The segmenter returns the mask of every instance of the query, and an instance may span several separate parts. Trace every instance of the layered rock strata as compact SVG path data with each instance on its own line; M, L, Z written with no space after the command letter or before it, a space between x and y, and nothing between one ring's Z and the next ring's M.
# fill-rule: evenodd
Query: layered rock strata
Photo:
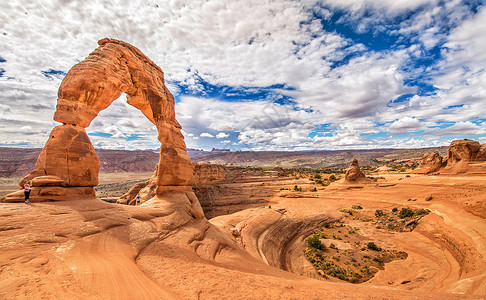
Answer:
M57 176L55 183L58 188L90 188L90 195L95 195L92 187L98 184L99 161L85 130L100 111L106 108L124 92L127 96L127 103L137 108L157 127L158 139L161 143L160 156L154 181L156 186L152 201L167 199L167 193L175 193L181 196L181 201L186 204L187 200L194 216L202 217L202 210L190 187L193 183L193 166L187 153L180 125L175 118L175 103L172 95L164 84L164 75L161 69L138 49L122 41L105 38L98 42L99 46L84 60L72 67L63 80L58 91L58 99L54 120L63 124L54 128L36 164L36 169L24 178L20 184L35 179L40 176ZM43 179L39 194L32 192L32 201L68 199L63 192L53 192L47 197L40 197L43 188L52 186L55 182ZM22 201L18 194L5 196L1 201Z

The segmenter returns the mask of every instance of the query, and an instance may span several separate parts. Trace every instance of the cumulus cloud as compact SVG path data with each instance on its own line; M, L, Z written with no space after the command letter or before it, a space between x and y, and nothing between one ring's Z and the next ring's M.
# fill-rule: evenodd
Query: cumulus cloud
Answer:
M200 134L200 137L206 137L210 138L215 137L213 135L209 133L204 132Z
M222 132L218 133L218 135L217 133L216 138L221 139L229 137L229 134Z
M406 116L406 117L397 120L392 123L388 128L392 134L402 134L421 130L425 129L424 125L417 119L415 118Z
M478 125L469 121L465 122L458 122L451 126L444 128L433 128L429 129L424 133L445 136L449 135L452 136L459 136L478 135L482 135L486 134L486 124L484 123Z

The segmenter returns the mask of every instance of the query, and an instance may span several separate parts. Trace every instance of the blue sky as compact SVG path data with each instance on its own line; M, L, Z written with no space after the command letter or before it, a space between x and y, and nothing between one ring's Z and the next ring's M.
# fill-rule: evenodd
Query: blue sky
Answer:
M390 0L377 1L357 0L281 1L259 0L235 1L155 1L73 1L49 0L36 3L32 1L6 1L0 4L0 118L0 146L19 147L42 147L52 128L58 124L52 120L57 98L57 88L70 67L85 58L97 45L97 40L106 37L120 39L136 46L164 70L167 85L176 98L176 116L182 126L188 148L225 148L236 150L315 150L393 148L411 148L446 145L457 138L469 138L486 143L486 10L484 1ZM96 148L142 149L159 147L155 128L140 112L126 104L123 96L96 117L87 131Z

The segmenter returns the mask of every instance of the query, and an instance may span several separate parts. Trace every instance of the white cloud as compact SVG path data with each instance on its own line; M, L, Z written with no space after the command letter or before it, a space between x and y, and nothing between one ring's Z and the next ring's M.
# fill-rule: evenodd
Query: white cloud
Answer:
M201 133L200 136L201 137L207 137L211 138L214 137L212 134L204 132L205 133Z
M431 134L443 136L451 135L455 136L476 135L486 135L486 124L484 123L478 125L468 121L466 122L458 122L451 126L442 129L438 128L433 128L429 129L424 133Z
M219 139L221 139L229 137L229 134L222 132L219 133L215 136Z
M354 12L358 12L364 9L369 7L373 8L387 11L389 13L401 13L407 10L412 10L424 5L429 4L434 4L438 2L437 0L383 0L379 1L367 0L341 0L339 1L325 0L324 3L331 6L348 9Z
M394 134L402 134L421 130L425 129L425 126L418 119L411 117L406 116L393 122L389 127L390 132Z

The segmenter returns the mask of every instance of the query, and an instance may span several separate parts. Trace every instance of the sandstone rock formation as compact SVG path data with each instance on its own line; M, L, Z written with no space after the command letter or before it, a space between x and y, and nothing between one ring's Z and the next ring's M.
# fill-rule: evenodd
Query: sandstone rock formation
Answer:
M189 187L193 182L193 167L186 150L181 128L175 117L175 105L174 98L164 84L164 75L161 69L138 49L122 41L105 38L98 42L99 47L84 60L72 67L63 80L58 91L58 100L54 120L63 124L54 128L36 164L36 169L24 178L21 183L42 176L58 176L62 181L59 186L70 188L86 187L91 188L98 184L98 159L85 130L100 111L106 108L124 92L127 96L127 103L139 109L158 129L158 139L161 143L160 157L155 178L156 190L154 198L164 199L169 191L182 195L183 201L192 210L191 214L201 216L202 210ZM21 201L14 195L8 195L3 201ZM46 198L40 198L32 191L32 201L49 200ZM62 193L58 195L53 191L54 196L65 197Z
M214 184L223 181L226 177L226 173L225 167L221 165L209 164L194 164L194 183L197 187L199 185L203 185Z
M351 163L349 167L346 172L345 176L345 180L348 181L357 181L361 179L366 179L366 177L362 172L358 163L357 159L354 159Z
M117 203L120 204L135 205L136 196L140 195L141 204L144 203L155 196L157 185L157 169L148 181L135 184L127 193L120 197ZM215 184L222 181L226 178L227 173L224 166L212 164L194 164L194 185L198 186Z
M447 158L443 158L437 153L425 154L420 165L413 173L426 174L436 172L453 174L464 173L486 173L486 144L480 144L479 142L466 139L461 140L456 140L451 142Z
M436 172L442 168L443 166L443 159L438 152L433 152L435 153L425 153L420 164L418 168L413 171L413 173L420 174L427 174L431 173Z

